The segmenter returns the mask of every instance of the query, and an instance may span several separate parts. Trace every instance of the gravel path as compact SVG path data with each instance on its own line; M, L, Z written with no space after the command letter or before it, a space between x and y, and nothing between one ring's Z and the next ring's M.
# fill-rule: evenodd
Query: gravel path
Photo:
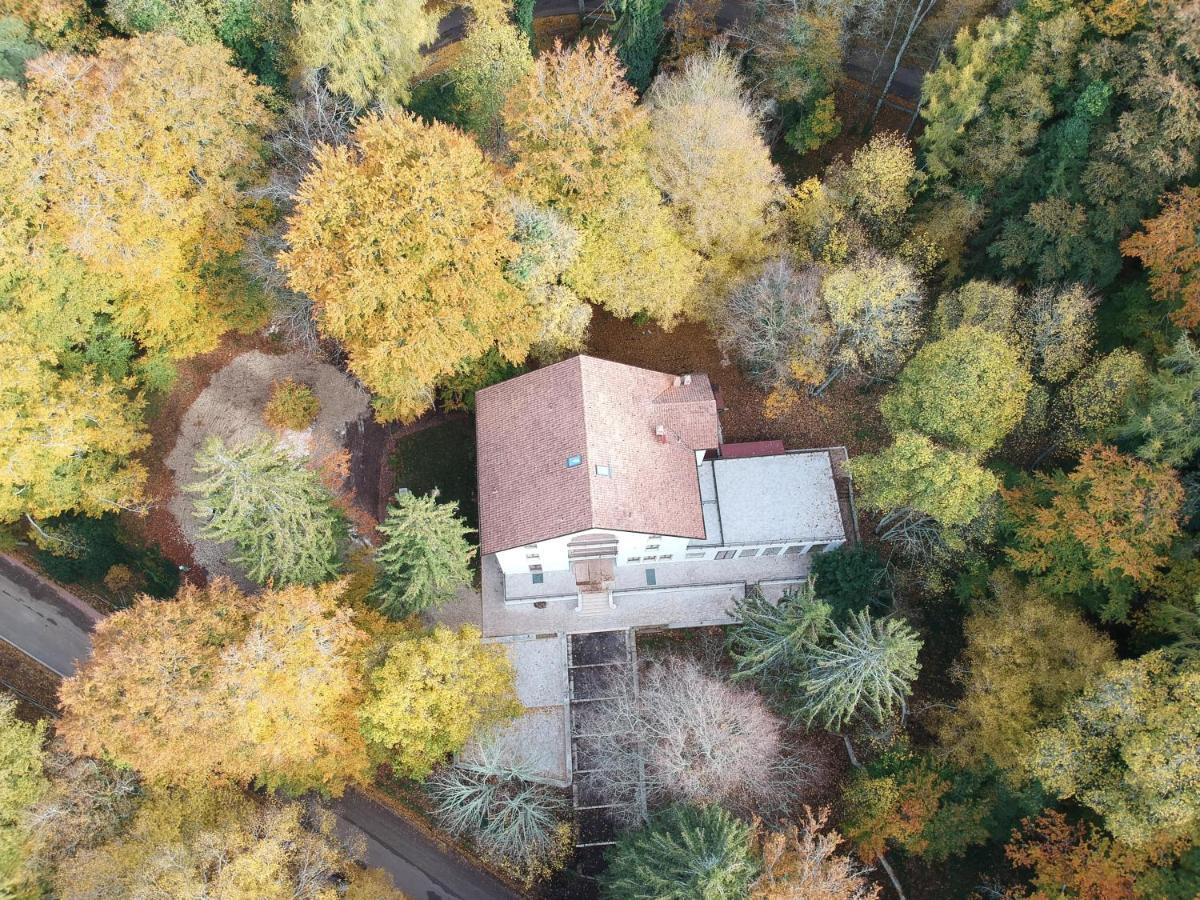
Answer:
M369 395L338 369L302 351L277 356L251 351L237 357L215 375L184 416L177 442L165 461L175 478L177 490L168 506L188 541L193 545L196 564L205 568L210 577L227 576L245 589L256 589L241 571L226 561L233 552L231 547L199 537L200 522L193 517L193 497L182 489L197 480L193 468L195 455L209 435L217 435L234 447L273 432L264 424L262 415L273 383L289 376L312 387L320 403L320 414L309 431L282 435L281 439L290 449L304 452L317 461L343 447L347 425L368 413Z

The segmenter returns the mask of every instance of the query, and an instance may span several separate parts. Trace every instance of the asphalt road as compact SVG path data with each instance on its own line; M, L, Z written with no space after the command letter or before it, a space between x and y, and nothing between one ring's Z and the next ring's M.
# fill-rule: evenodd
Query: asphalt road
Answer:
M469 864L451 851L444 850L421 831L369 798L349 789L342 798L330 806L338 820L338 830L345 837L364 837L366 845L364 860L368 865L383 868L391 874L397 886L413 900L516 900L520 897L488 873Z
M65 594L56 587L39 578L32 570L11 557L0 555L0 639L4 640L61 676L66 677L74 673L77 661L86 659L91 649L90 634L93 624L102 617L80 601Z
M365 840L365 863L388 870L398 888L414 900L513 900L519 896L456 853L444 849L411 824L361 794L350 791L331 807L344 834L361 835ZM90 656L92 626L103 617L87 605L50 584L17 560L0 554L0 638L65 678L75 672L77 662Z

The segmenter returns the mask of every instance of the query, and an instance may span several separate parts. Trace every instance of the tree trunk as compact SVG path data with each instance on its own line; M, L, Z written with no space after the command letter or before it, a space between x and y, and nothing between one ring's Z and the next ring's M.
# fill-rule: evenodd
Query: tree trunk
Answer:
M876 104L869 126L867 131L872 131L880 113L913 36L924 20L936 5L939 0L918 0L903 40L896 53L890 73Z

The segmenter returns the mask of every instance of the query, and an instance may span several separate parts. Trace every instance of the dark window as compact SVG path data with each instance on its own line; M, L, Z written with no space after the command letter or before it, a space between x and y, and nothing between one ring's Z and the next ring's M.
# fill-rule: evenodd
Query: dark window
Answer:
M773 547L768 547L763 550L762 553L763 556L771 556L778 555L783 548L779 546Z
M646 583L649 585L656 585L656 574L654 568L647 568L645 571L646 579Z
M825 552L829 544L823 543L818 543L811 546L809 552L814 553L818 553Z
M732 558L737 555L735 550L721 550L716 555L716 559L720 560L724 560Z
M758 552L757 548L750 548L741 550L739 555L744 558L747 557L752 557L757 556Z
M532 584L540 584L544 583L544 577L543 573L539 572L532 573Z
M639 556L635 556L637 557L628 557L628 562L632 563L641 561L641 557Z
M541 572L543 568L541 564L531 564L529 567L531 572Z
M658 544L648 544L646 548L648 550L655 550L659 549L660 545Z
M801 545L791 545L785 550L784 555L797 555L802 553L803 549Z
M673 554L664 554L659 556L660 561L670 560L673 558Z

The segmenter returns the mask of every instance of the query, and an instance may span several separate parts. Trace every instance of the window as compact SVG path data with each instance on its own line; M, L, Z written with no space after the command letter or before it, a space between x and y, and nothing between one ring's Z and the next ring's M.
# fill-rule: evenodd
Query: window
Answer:
M645 571L646 581L647 585L656 585L656 574L654 568L647 568Z
M611 477L611 468L607 465L598 465L595 466L595 475L603 477Z
M798 555L802 553L803 549L801 545L791 545L784 551L784 555Z
M653 555L649 555L651 556L647 556L643 557L643 561L649 562L654 561L658 558L657 557Z
M565 464L566 468L575 468L582 465L582 455L572 455L566 459Z
M719 560L724 560L732 558L737 555L735 550L722 550L717 553L715 558Z
M703 559L708 555L704 552L688 552L686 555L686 559Z
M779 546L769 547L765 548L762 552L762 556L773 556L778 555L783 548Z
M828 544L824 543L813 544L810 548L810 553L821 553L826 551Z
M749 549L744 549L739 552L739 556L743 558L753 557L757 556L758 552L758 548L747 548Z
M659 555L659 560L662 561L671 560L674 556L671 554Z
M536 585L537 584L544 584L544 574L540 572L536 572L532 574L532 583Z
M527 553L525 556L526 559L538 559L540 555L536 552L531 553Z
M647 540L654 540L661 539L662 535L657 534L647 535Z
M627 562L631 563L640 562L642 557L639 556L637 557L628 557Z
M646 547L647 550L655 550L659 549L660 545L656 543L654 544L648 544Z
M531 572L541 572L543 568L541 564L531 564L529 567Z

